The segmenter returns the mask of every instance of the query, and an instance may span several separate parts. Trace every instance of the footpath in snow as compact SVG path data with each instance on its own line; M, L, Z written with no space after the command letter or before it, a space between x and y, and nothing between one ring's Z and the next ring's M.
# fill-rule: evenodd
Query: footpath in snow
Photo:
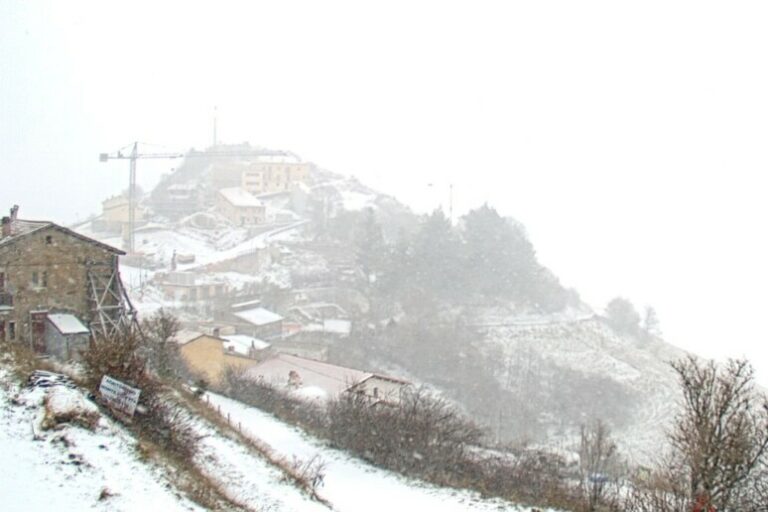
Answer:
M267 444L277 453L289 459L294 457L306 461L318 455L325 464L325 479L318 493L330 502L337 512L387 512L398 511L489 512L494 511L529 512L533 509L513 505L498 499L482 499L477 493L438 487L416 480L407 478L369 464L339 450L329 448L299 429L286 424L261 410L213 393L208 393L207 398L212 405L219 407L222 415L229 415L233 423L240 423L243 434L257 441Z

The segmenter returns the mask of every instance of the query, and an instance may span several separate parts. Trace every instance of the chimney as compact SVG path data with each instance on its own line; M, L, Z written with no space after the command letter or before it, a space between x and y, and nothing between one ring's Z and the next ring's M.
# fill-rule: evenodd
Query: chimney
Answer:
M18 205L14 205L10 210L10 221L12 225L17 219L17 216L19 208L19 206Z
M10 236L11 232L11 218L9 217L2 217L2 231L0 237L0 238L4 238Z
M213 336L216 337L220 337L220 329L219 327L215 327L214 329L213 327Z

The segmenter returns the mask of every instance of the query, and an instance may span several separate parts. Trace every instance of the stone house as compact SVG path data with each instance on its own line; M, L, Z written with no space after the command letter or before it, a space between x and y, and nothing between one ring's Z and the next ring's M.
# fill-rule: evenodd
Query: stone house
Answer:
M132 319L132 312L119 277L118 256L125 254L119 250L51 222L22 220L17 218L18 207L13 207L10 217L3 217L0 235L0 340L29 343L38 352L46 352L46 331L52 328L48 315L59 313L73 315L95 336L107 336L126 326Z

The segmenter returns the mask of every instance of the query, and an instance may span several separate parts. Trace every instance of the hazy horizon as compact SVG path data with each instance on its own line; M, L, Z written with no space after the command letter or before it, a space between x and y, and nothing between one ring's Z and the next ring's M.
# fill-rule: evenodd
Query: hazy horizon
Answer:
M64 224L99 211L100 201L127 187L127 162L98 163L98 153L113 151L136 140L153 144L156 151L203 148L211 144L213 109L217 106L219 140L292 150L321 167L359 179L423 212L447 202L449 185L453 185L455 217L485 202L524 223L543 263L599 311L615 295L657 309L666 341L709 357L749 357L766 383L765 345L768 329L761 320L768 281L768 247L760 235L768 207L763 198L768 130L768 73L763 65L768 39L764 28L768 7L756 1L725 5L706 2L649 2L632 6L606 2L509 5L481 2L468 7L436 3L369 5L338 3L283 2L278 5L228 2L207 9L179 3L121 5L0 0L0 164L11 185L0 187L0 210L19 203L22 217L47 218ZM147 187L178 163L171 160L139 163L139 183Z

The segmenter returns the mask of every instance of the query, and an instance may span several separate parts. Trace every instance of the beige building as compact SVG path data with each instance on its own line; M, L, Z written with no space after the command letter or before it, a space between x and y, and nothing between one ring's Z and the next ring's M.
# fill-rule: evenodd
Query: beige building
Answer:
M216 203L218 211L234 224L240 226L249 226L263 223L266 219L266 209L265 205L250 193L243 189L238 187L219 189Z
M102 214L99 218L92 220L92 230L102 232L120 233L123 239L127 241L128 235L129 213L129 201L125 196L119 195L107 199L102 202ZM145 224L146 220L146 210L137 204L135 208L135 217L134 222L139 226Z
M125 196L119 195L107 199L102 202L102 218L108 225L117 224L127 224L129 220L129 200ZM145 209L136 204L135 213L135 222L144 222L146 215Z
M217 336L205 334L199 332L182 330L177 334L175 339L180 346L179 351L189 370L212 384L220 384L225 372L228 367L245 370L258 364L260 354L269 347L269 344L255 338L244 336Z
M282 161L275 159L271 161L260 161L252 163L242 173L242 188L255 195L279 192L287 192L292 190L294 186L308 180L310 172L311 164L297 161Z

